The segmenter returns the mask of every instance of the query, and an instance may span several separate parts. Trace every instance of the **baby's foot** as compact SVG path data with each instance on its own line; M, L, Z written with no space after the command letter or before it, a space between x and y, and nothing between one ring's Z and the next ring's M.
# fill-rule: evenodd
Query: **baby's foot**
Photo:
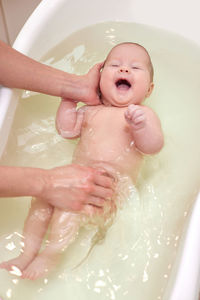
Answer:
M6 261L5 261L0 264L0 268L5 269L9 271L13 271L14 268L12 267L16 267L21 271L22 271L29 265L33 258L33 257L22 254L17 257L13 259Z
M28 265L26 269L23 270L22 275L21 277L25 279L25 278L33 280L44 277L54 268L57 262L58 258L57 256L51 256L47 255L47 256L42 253L41 253Z

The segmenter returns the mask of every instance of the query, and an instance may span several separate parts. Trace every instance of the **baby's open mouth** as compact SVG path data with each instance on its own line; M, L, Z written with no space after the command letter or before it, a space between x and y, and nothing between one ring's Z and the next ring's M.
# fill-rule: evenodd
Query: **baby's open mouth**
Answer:
M125 91L129 89L131 86L131 85L128 80L124 79L121 79L117 80L115 84L117 88L121 90L125 90Z

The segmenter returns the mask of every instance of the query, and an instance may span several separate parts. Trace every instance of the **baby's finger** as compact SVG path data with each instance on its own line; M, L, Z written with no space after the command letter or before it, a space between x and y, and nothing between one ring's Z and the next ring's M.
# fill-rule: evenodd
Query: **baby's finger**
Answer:
M138 113L138 111L141 112L143 111L141 110L140 106L136 105L130 105L125 113L125 117L126 116L130 119Z
M131 119L132 115L130 111L128 110L126 110L124 114L125 118L127 119Z
M145 119L143 115L140 115L134 119L134 124L138 124L144 121Z
M131 104L129 105L127 110L130 111L134 111L138 106L139 105Z
M137 110L133 112L132 118L133 120L139 117L144 116L144 114L142 110L141 109L137 109Z

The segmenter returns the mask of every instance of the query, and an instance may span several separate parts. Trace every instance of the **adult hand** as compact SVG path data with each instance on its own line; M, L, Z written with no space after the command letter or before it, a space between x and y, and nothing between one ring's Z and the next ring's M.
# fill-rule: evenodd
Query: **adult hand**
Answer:
M88 85L85 96L84 103L88 104L89 105L95 105L100 103L99 94L99 87L100 75L100 71L104 63L104 62L101 63L99 63L93 66L85 76L85 81L86 87L88 83Z
M104 63L102 62L103 63L98 63L93 66L89 71L87 74L78 76L74 74L70 77L74 79L71 82L71 86L69 83L64 86L62 92L62 97L63 99L67 98L68 100L70 99L77 102L78 101L83 102L89 105L96 105L100 104L99 93L99 89L100 71Z
M71 101L81 101L87 104L95 105L100 103L98 95L98 88L100 76L100 70L104 63L100 63L91 68L87 74L83 75L79 75L71 74L39 62L17 51L0 40L0 84L6 86L6 87L23 89L65 98L71 99Z
M58 207L62 209L67 209L75 211L83 211L87 205L92 205L98 208L102 208L104 205L106 200L111 198L113 195L113 191L114 179L107 175L104 171L82 166L73 164L67 166L61 167L57 167L50 170L45 170L43 178L43 188L37 196L38 197L43 200L54 206Z

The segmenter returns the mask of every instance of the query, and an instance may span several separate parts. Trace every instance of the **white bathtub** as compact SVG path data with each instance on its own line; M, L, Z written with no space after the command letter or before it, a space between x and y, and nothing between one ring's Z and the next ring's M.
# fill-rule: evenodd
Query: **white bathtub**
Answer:
M100 22L109 21L118 21L133 22L152 26L171 31L191 40L200 45L200 37L199 30L200 26L199 9L199 4L197 0L170 0L166 1L154 0L149 1L145 0L82 0L77 1L73 0L43 0L34 12L25 25L18 36L14 44L14 48L31 57L38 60L50 49L64 39L70 34L86 26ZM199 232L200 224L200 219L199 215L200 207L200 195L196 201L192 213L185 230L185 235L179 248L179 254L174 266L164 298L166 300L193 300L198 299L199 288L200 284L200 236ZM1 87L0 90L0 134L1 138L0 153L0 157L4 150L20 92Z

